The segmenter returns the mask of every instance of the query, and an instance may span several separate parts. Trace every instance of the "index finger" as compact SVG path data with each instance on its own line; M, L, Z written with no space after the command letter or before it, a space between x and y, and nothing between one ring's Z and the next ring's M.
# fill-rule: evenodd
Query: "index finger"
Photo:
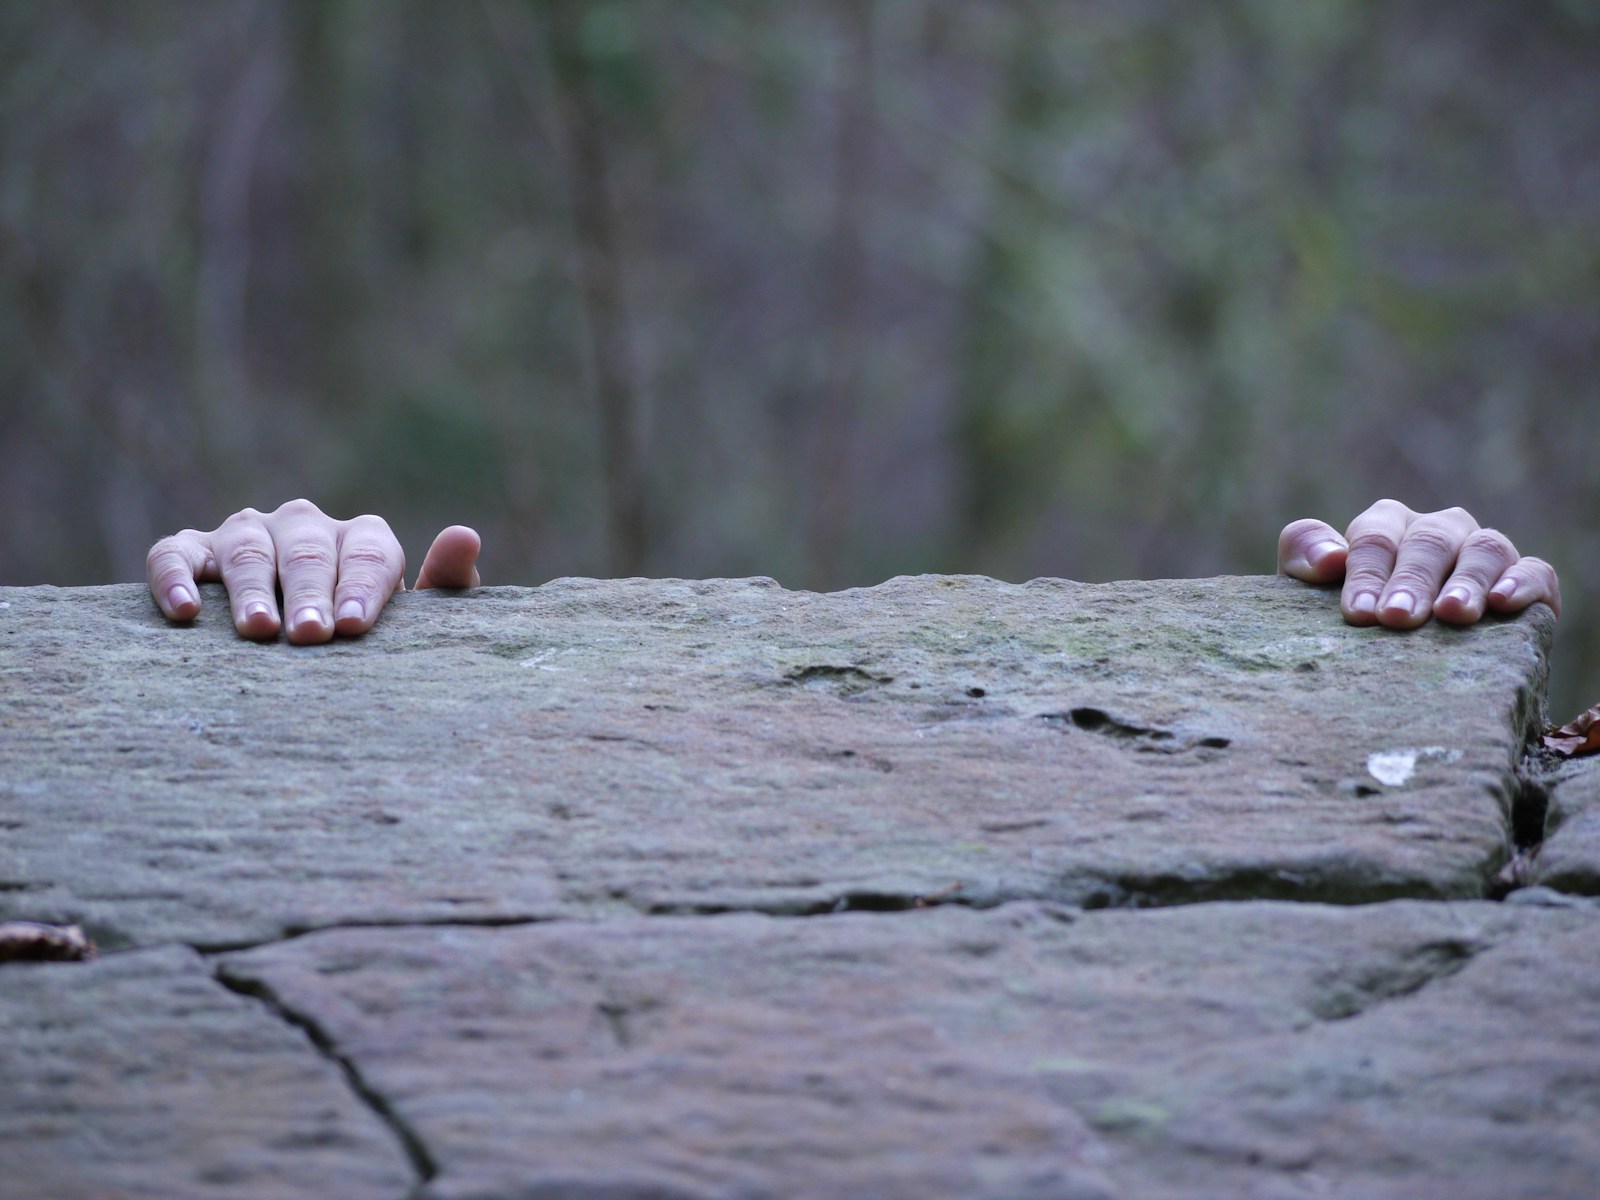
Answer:
M345 635L361 634L371 629L383 607L403 578L404 554L386 521L377 516L363 515L343 523L338 538L338 576L333 600L336 632Z
M148 553L146 565L148 587L159 608L168 619L174 621L189 621L198 615L201 607L197 580L209 575L208 566L215 561L204 534L191 528L158 540Z
M1348 551L1344 586L1341 596L1341 609L1347 623L1368 626L1377 623L1378 600L1392 573L1401 542L1414 513L1405 505L1391 499L1384 499L1377 502L1354 519L1347 530Z
M1426 620L1431 612L1435 598L1454 567L1464 542L1478 529L1477 521L1463 509L1458 507L1414 516L1402 537L1392 572L1379 603L1379 619L1383 624L1397 628L1412 628Z

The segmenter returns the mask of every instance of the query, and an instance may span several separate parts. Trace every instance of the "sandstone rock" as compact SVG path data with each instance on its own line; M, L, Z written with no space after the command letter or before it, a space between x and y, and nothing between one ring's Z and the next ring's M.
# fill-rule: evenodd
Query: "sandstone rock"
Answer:
M1541 793L1520 774L1526 734L1538 724L1550 614L1400 635L1344 627L1333 595L1274 578L1107 584L927 577L829 595L788 592L767 581L557 581L540 588L399 596L371 637L310 649L238 640L216 587L196 628L167 627L139 587L0 589L0 919L82 927L104 953L99 962L0 965L0 1195L12 1200L221 1195L473 1200L938 1196L1015 1198L1566 1197L1587 1194L1600 1170L1600 940L1590 775L1573 765L1555 782L1548 843L1539 847Z
M1600 759L1586 758L1571 761L1557 770L1550 786L1550 806L1547 820L1548 832L1534 864L1533 878L1542 885L1563 891L1588 895L1600 895Z
M1092 906L1271 896L1340 901L1480 895L1508 856L1516 763L1540 693L1549 614L1399 635L1345 627L1332 594L1275 578L1084 585L1049 579L1018 586L972 577L918 577L826 596L786 591L767 581L559 580L539 588L400 595L369 638L317 648L249 644L232 635L222 589L209 586L198 628L167 627L140 587L0 589L0 674L5 681L0 917L81 924L104 949L174 940L216 949L322 926L752 909L778 913L905 907L927 897L984 905L1031 897Z
M389 1103L437 1167L424 1194L432 1200L508 1200L530 1196L1041 1197L1573 1197L1589 1194L1600 1167L1600 911L1406 902L1347 908L1265 902L1085 914L1023 901L985 912L956 909L791 919L747 915L564 922L513 929L333 930L223 958L220 973L315 1023Z
M253 1000L231 994L215 981L207 964L190 949L170 947L125 953L93 964L11 964L0 969L0 1194L11 1200L127 1200L221 1195L276 1200L286 1197L393 1198L403 1195L415 1175L395 1137L352 1092L339 1070L316 1051L305 1035Z

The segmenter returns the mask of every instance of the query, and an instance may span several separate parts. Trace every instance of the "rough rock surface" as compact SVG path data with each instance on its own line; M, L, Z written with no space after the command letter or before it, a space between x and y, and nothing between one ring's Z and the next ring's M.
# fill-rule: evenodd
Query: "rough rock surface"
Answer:
M184 946L128 952L91 964L8 964L0 977L0 1192L10 1200L109 1200L220 1195L277 1200L286 1197L392 1198L405 1194L413 1171L392 1131L354 1094L337 1066L320 1056L304 1034L254 1001L223 990L202 958Z
M1522 758L1541 703L1549 614L1399 635L1345 628L1331 594L1273 578L1092 585L932 576L830 595L788 592L767 581L557 581L542 588L399 596L371 637L315 649L240 642L214 587L197 628L166 627L140 587L0 589L0 919L82 924L106 952L99 962L0 965L0 1194L11 1197L335 1195L477 1200L553 1197L979 1196L1020 1197L1577 1196L1600 1174L1600 917L1595 774L1569 765L1546 792Z
M768 581L557 581L537 589L491 588L473 596L401 595L370 638L312 649L244 643L230 633L221 588L208 588L201 628L167 628L139 588L0 590L8 770L0 791L8 825L0 869L0 916L81 923L105 948L173 940L217 948L326 925L748 909L789 913L906 905L928 895L980 904L1030 897L1093 905L1271 896L1340 901L1480 895L1511 852L1507 824L1526 724L1534 719L1548 626L1541 618L1387 637L1343 626L1330 595L1276 578L1088 585L939 576L826 595L785 591Z
M1534 879L1540 884L1563 891L1600 896L1600 759L1586 758L1565 764L1555 771L1551 780L1547 835L1534 862Z
M1585 1196L1600 1171L1600 922L1595 911L1405 902L1351 908L1271 902L1077 914L1024 901L981 913L957 908L795 920L749 915L539 925L510 930L330 931L223 959L223 978L265 992L290 1012L316 1015L433 1157L433 1198L650 1194L674 1196L1075 1197L1316 1196L1409 1197Z

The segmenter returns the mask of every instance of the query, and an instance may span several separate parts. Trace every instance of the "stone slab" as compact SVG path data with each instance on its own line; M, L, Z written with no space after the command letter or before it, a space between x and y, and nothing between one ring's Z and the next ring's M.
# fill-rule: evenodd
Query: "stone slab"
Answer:
M428 1200L523 1200L534 1197L759 1197L1232 1198L1351 1197L1551 1200L1592 1194L1600 1159L1600 908L1402 901L1351 908L1274 901L1083 913L1043 904L788 919L748 914L570 922L505 929L332 930L222 958L221 974L316 1022L429 1153Z
M1549 782L1550 797L1546 837L1533 866L1533 878L1538 884L1562 891L1600 897L1600 757L1571 760L1555 770Z
M0 969L0 1194L11 1200L159 1200L207 1196L260 1200L306 1197L397 1200L413 1183L415 1174L393 1132L353 1095L340 1070L314 1048L305 1035L256 1001L234 994L217 983L207 962L184 947L127 952L90 964L9 964Z
M1538 718L1550 614L1400 635L1345 627L1333 594L1274 577L1087 585L1048 579L1017 586L977 577L916 577L829 595L786 591L770 581L558 580L539 588L400 595L369 638L314 648L244 642L232 633L221 588L209 586L196 628L166 626L140 587L0 589L0 917L82 924L108 948L178 941L217 949L323 926L751 910L785 913L908 906L929 899L984 905L1030 897L1091 906L1270 896L1339 901L1478 896L1509 854L1508 818L1525 731Z

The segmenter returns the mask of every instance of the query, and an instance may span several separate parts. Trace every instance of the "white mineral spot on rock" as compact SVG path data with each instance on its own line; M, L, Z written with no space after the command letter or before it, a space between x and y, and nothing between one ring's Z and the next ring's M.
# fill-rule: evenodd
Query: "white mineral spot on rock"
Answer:
M1275 658L1293 658L1326 657L1338 651L1340 643L1331 637L1323 636L1295 636L1262 644L1258 649L1259 654Z
M1372 753L1367 759L1368 773L1387 787L1402 787L1413 777L1418 759L1433 759L1451 763L1459 761L1463 753L1458 749L1435 746Z
M1414 773L1417 755L1415 750L1372 753L1367 760L1367 771L1381 783L1390 787L1400 787L1407 783Z

